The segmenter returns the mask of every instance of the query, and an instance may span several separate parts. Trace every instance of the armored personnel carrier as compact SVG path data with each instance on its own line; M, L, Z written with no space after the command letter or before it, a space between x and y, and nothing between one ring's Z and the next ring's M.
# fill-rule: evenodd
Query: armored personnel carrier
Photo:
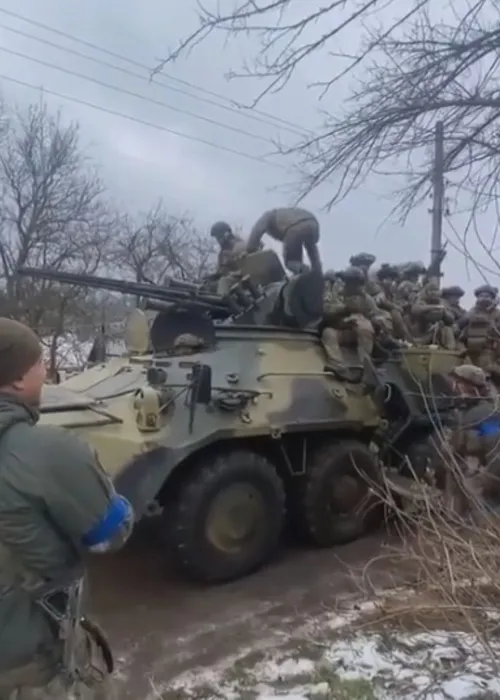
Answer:
M446 376L460 361L457 354L425 348L379 348L356 380L346 381L325 367L325 355L317 329L322 313L323 280L310 272L291 279L276 272L281 263L271 250L248 256L247 269L226 299L206 294L199 286L171 281L161 287L44 270L24 269L19 273L68 284L81 284L139 296L156 314L151 324L140 308L130 314L126 334L127 355L98 364L55 387L47 387L40 420L72 430L96 448L102 466L133 505L138 519L157 512L164 543L191 577L207 582L221 582L241 577L262 566L274 555L287 519L315 546L328 547L354 540L378 524L382 511L376 493L383 471L404 480L405 454L424 454L435 425L444 422L454 406ZM271 263L275 280L263 287L257 276L265 267L262 255L276 257Z

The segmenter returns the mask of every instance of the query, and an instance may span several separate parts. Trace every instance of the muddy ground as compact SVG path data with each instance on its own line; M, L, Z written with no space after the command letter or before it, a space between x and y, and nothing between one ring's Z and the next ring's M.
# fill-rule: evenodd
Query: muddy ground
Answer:
M184 581L162 557L157 544L141 535L135 538L124 551L111 557L98 558L92 563L90 581L93 613L107 630L118 660L118 678L124 697L139 700L148 697L151 677L162 683L187 670L213 664L229 654L262 641L268 643L325 609L335 609L336 600L361 591L359 579L369 577L375 586L388 586L402 581L401 567L388 559L398 540L385 533L381 533L349 545L331 550L315 551L289 546L284 547L276 561L265 569L249 577L230 584L207 588Z

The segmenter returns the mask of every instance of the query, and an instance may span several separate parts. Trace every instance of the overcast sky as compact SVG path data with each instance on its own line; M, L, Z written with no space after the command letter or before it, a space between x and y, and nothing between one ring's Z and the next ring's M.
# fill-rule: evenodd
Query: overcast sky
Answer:
M103 174L113 196L126 210L146 209L162 196L174 215L190 212L204 229L221 217L247 230L265 209L288 204L291 197L282 188L292 177L287 162L272 154L272 139L293 139L296 130L312 130L320 121L316 94L307 88L307 82L325 68L325 55L314 57L286 90L259 105L260 109L288 124L253 111L246 112L231 107L230 100L245 101L252 87L245 81L226 81L226 72L239 66L255 47L239 43L224 48L220 39L209 40L186 60L179 61L154 83L149 83L147 70L136 64L152 67L169 46L196 24L196 0L145 0L140 4L135 0L87 0L84 4L66 0L26 0L16 3L0 0L0 47L2 51L1 88L6 100L24 105L37 100L43 87L47 104L80 122L83 143L103 166ZM425 206L415 214L404 229L395 224L387 224L376 234L391 205L381 196L390 186L380 178L355 193L329 213L320 210L326 198L325 189L310 196L305 204L317 214L322 226L321 247L326 267L338 268L346 264L349 255L362 249L375 253L380 261L419 259L428 262L431 220ZM459 281L469 289L478 279L477 274L467 283L462 257L451 251L446 262L447 282ZM5 13L16 12L45 28ZM50 91L93 105L89 106L54 95ZM32 87L20 86L8 78L29 83ZM94 44L96 48L77 42L75 38ZM342 99L337 92L329 99Z

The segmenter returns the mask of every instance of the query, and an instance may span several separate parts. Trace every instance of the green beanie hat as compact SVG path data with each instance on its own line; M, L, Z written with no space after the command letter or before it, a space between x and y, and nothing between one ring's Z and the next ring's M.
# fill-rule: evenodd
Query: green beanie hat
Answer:
M0 316L0 387L5 387L22 378L40 359L42 355L42 348L38 336L27 326L17 321Z

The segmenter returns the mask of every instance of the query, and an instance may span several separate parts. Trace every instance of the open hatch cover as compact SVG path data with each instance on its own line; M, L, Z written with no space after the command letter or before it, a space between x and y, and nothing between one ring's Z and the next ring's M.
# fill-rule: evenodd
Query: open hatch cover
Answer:
M56 385L44 385L42 392L40 411L43 413L83 408L92 406L96 400L84 394L71 391L64 387Z

